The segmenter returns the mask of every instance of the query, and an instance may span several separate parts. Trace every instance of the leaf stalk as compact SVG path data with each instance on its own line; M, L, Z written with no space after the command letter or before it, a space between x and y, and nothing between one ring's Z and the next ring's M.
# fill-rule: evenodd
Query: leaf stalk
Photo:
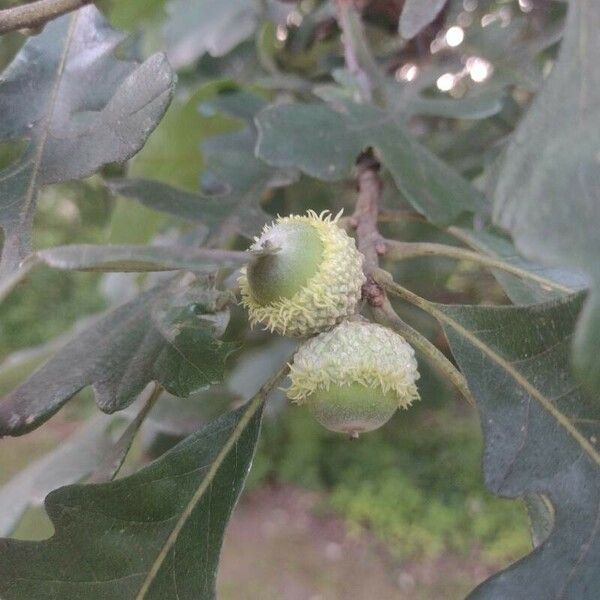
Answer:
M93 0L39 0L11 8L0 10L0 34L23 29L35 29L44 25L49 21L91 3Z
M517 277L537 283L541 287L546 290L553 290L568 294L574 294L576 290L526 270L502 260L475 251L444 244L424 242L405 242L385 239L385 256L392 260L399 261L417 257L440 256L461 260L470 261L494 269L501 270Z

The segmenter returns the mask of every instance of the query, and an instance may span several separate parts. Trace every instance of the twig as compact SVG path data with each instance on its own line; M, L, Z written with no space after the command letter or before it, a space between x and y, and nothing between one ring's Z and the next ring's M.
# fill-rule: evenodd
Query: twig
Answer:
M568 294L575 293L576 290L501 260L481 253L453 246L435 243L419 242L405 242L394 240L384 240L386 257L395 260L402 260L416 257L431 256L442 256L460 260L465 260L477 263L495 269L501 270L512 275L535 282L545 289L553 289Z
M357 162L357 180L358 194L354 212L351 218L351 223L356 229L359 250L365 257L364 271L368 278L379 265L379 256L385 252L384 240L380 234L377 226L379 207L379 202L383 186L379 173L380 165L370 150L360 156Z
M475 402L470 392L464 377L445 356L442 352L423 336L403 321L394 310L386 295L384 288L374 277L379 271L379 257L386 252L386 245L378 230L379 204L383 185L379 175L379 164L371 152L365 152L357 162L357 176L358 194L354 213L350 219L350 224L356 228L358 248L365 257L364 270L368 280L363 288L363 296L370 306L376 319L386 324L400 333L444 374L471 405L475 407Z
M34 253L22 261L18 269L10 273L4 277L0 277L0 302L2 302L21 281L24 280L33 269L41 263L38 258Z
M0 10L0 34L22 29L34 29L44 25L45 23L62 15L75 10L83 6L92 2L92 0L38 0L21 6Z
M434 303L424 298L405 288L394 281L392 275L388 272L382 269L377 269L373 274L373 280L384 289L389 291L400 298L419 308L439 320L444 321L443 314L436 308Z

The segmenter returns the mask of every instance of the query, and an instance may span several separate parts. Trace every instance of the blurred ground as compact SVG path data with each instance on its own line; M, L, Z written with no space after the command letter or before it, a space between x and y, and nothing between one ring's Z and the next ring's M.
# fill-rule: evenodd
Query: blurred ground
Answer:
M460 557L445 554L430 560L401 562L392 558L383 546L366 533L349 533L341 519L321 511L321 494L287 485L260 489L243 498L229 526L223 549L218 586L220 600L462 600L475 585L496 570L489 565L483 566L478 556Z

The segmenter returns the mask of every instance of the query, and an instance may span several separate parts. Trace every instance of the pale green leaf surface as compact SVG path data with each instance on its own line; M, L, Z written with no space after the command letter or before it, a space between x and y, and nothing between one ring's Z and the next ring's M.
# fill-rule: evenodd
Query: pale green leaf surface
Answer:
M259 0L204 0L173 0L168 4L169 18L164 28L164 33L169 61L177 69L188 66L206 53L216 57L223 56L254 33L258 25L261 8Z
M490 228L477 230L462 228L454 228L460 235L460 239L476 250L489 255L500 258L507 263L548 279L552 282L568 287L575 291L585 289L588 285L587 278L580 272L574 269L544 266L522 258L518 253L511 241ZM550 287L531 282L508 274L499 270L493 270L494 275L514 304L534 304L564 297L564 293Z
M189 192L158 181L146 179L119 179L109 181L108 185L112 192L137 201L149 208L184 219L202 223L212 230L220 224L237 207L237 199L228 197Z
M555 513L553 505L548 498L540 494L528 494L524 496L524 501L529 513L532 542L534 547L538 546L546 540L554 528L555 524Z
M65 270L111 272L133 272L187 270L199 273L209 273L221 268L234 268L243 266L248 260L248 256L243 252L225 251L212 249L183 246L152 246L116 245L106 246L86 244L76 244L51 248L36 252L35 257L53 268Z
M16 162L0 172L0 223L5 235L0 271L5 274L12 271L29 250L37 191L41 185L89 176L108 162L124 162L138 151L163 114L170 100L174 84L174 75L164 56L158 53L142 64L117 59L112 55L124 37L110 29L95 7L86 7L49 23L39 36L31 37L0 78L0 140L16 140L24 138L29 142L25 152Z
M410 135L406 129L402 117L370 105L359 104L338 98L331 105L319 104L287 104L271 106L262 111L257 118L259 133L257 154L270 164L281 167L296 166L310 176L329 181L334 181L349 177L357 156L369 146L374 147L399 189L414 208L436 224L448 224L465 211L476 211L484 206L483 196L470 183Z
M600 143L597 136L600 125L600 72L596 65L600 53L600 4L592 0L569 2L566 30L559 57L546 83L518 128L507 148L495 191L495 218L497 223L511 232L517 247L526 257L546 264L571 266L582 270L591 278L593 291L583 312L574 344L575 364L579 378L593 394L600 393L600 263L598 259L600 252Z
M446 0L406 0L403 6L399 24L399 31L403 38L407 39L411 39L417 35L422 30L434 20L446 4Z
M458 119L467 119L474 120L487 118L499 113L502 109L504 100L502 92L494 91L470 95L460 99L446 98L433 98L417 95L410 97L404 109L407 114Z

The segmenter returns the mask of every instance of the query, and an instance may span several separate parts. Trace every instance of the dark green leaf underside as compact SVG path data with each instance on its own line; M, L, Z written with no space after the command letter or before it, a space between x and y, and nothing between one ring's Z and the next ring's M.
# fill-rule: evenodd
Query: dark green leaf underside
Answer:
M437 306L451 321L444 325L453 352L478 403L485 440L484 469L486 484L495 494L512 497L541 493L550 500L555 510L555 527L545 541L530 555L482 584L469 598L480 600L593 600L600 597L600 573L597 567L600 556L600 402L584 395L569 372L569 351L573 329L584 298L579 296L550 304L522 307L495 307Z
M49 540L38 542L0 540L0 596L5 600L82 600L167 600L209 600L215 597L215 579L224 530L237 500L250 466L260 426L261 410L251 404L216 420L204 429L189 437L155 462L134 475L108 484L64 487L50 494L46 501L46 508L56 532ZM166 540L180 527L172 547Z

